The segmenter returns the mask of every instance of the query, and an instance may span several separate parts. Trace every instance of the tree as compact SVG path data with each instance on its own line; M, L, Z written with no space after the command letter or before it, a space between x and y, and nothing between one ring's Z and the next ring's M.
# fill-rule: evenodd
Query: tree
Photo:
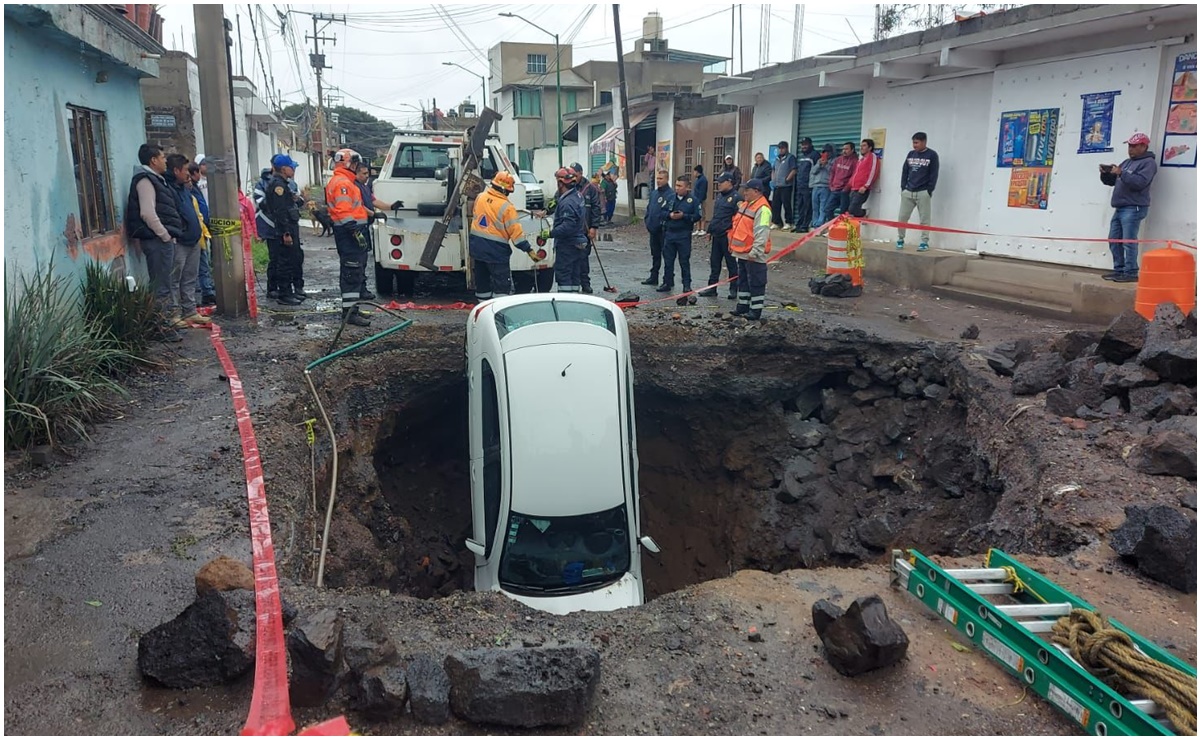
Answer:
M876 18L874 40L879 40L911 31L929 29L955 21L956 17L968 16L978 12L996 12L1006 10L1018 6L1015 4L877 4L876 9Z
M392 143L394 125L360 109L343 106L337 106L325 110L327 125L330 131L338 131L344 136L345 146L359 152L366 159L381 163L383 156ZM310 103L291 104L283 108L282 114L285 119L305 122L309 126L315 125L316 111ZM337 123L331 123L336 115ZM307 141L308 131L305 131Z

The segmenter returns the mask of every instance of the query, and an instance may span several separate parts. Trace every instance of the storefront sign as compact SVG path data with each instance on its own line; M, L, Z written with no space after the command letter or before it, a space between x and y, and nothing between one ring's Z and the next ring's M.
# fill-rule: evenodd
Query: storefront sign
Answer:
M1083 154L1112 152L1112 125L1116 96L1121 94L1119 90L1081 95L1082 101L1082 113L1081 138L1078 153Z
M997 160L997 167L1049 167L1053 166L1060 111L1056 108L1003 112L1001 118Z
M1178 55L1175 65L1161 158L1162 166L1181 167L1195 167L1197 159L1197 77L1196 52Z
M1008 193L1008 206L1012 208L1024 208L1046 210L1048 205L1050 180L1052 171L1050 167L1016 167L1011 170L1011 176Z
M874 152L881 160L884 155L886 136L886 128L875 128L869 130L868 138L872 139L875 146Z

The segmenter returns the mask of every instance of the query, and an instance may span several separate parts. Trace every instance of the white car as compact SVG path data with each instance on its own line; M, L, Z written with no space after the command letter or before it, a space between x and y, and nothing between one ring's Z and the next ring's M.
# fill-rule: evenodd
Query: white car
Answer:
M604 611L643 604L640 545L655 554L660 550L651 537L639 537L638 468L628 327L620 308L608 301L585 295L539 294L503 297L480 304L468 314L467 341L473 534L466 544L475 557L476 590L497 590L534 608L558 614L581 610Z
M545 196L542 184L532 172L527 170L519 170L519 178L525 189L525 201L526 209L532 211L545 209Z

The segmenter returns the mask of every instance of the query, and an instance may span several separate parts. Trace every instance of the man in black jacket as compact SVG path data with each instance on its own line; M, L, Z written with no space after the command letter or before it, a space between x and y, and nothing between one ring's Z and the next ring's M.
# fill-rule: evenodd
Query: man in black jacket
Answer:
M929 227L931 219L931 199L937 183L939 172L939 158L935 151L927 147L927 134L919 131L912 136L913 149L908 155L902 167L901 182L901 202L898 221L903 223L908 221L916 206L922 227ZM923 252L928 250L929 234L928 228L922 230L918 251ZM903 250L906 230L899 227L896 249Z
M591 295L594 291L591 286L590 273L590 258L601 219L601 193L599 187L587 178L580 163L576 162L569 165L576 173L578 182L576 186L580 193L585 207L585 223L587 231L587 241L579 271L581 292Z
M303 260L299 229L300 216L298 203L290 188L289 181L294 176L297 163L287 154L276 154L272 160L273 173L266 185L262 212L274 225L274 236L268 240L269 250L278 256L276 283L278 294L277 300L281 305L295 306L301 304L302 298L295 291L304 287L301 272Z
M728 233L732 227L732 219L743 199L734 184L734 175L728 170L719 174L716 179L717 192L713 215L708 227L708 233L711 241L710 272L707 284L712 285L720 279L722 263L726 263L728 275L735 280L729 284L728 299L737 299L737 260L729 251ZM710 287L697 294L706 297L716 297L718 293L716 287Z
M674 193L663 208L666 214L663 227L664 231L663 251L664 265L664 282L657 288L657 292L670 292L674 287L674 265L678 256L683 292L691 292L691 271L690 267L691 241L695 224L701 219L700 204L692 195L689 181L684 177L680 177L676 180ZM681 306L686 302L692 304L696 304L696 295L691 295L676 300Z
M184 226L176 195L165 179L167 157L159 147L144 143L139 149L138 155L141 166L131 180L124 217L127 236L140 248L146 260L151 288L154 292L161 327L159 338L165 341L181 341L183 336L170 326L171 300L171 276L174 260L174 247L176 239L184 234Z
M669 177L666 170L658 170L655 174L655 188L648 193L648 202L644 218L645 225L649 235L650 248L652 259L652 269L649 277L640 284L646 285L657 285L663 256L663 223L667 214L662 210L672 196L672 192L669 182Z

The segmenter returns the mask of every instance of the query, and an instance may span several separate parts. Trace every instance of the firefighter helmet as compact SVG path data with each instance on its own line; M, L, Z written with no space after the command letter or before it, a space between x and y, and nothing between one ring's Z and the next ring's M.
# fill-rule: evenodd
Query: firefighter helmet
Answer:
M363 160L358 152L348 148L344 148L337 151L334 155L333 160L335 167L342 166L352 170Z
M491 182L492 187L497 190L506 194L512 194L515 188L515 180L511 173L504 171L499 171L493 178Z
M569 168L563 167L556 171L555 176L556 180L566 185L574 185L577 181L579 177L575 171Z

